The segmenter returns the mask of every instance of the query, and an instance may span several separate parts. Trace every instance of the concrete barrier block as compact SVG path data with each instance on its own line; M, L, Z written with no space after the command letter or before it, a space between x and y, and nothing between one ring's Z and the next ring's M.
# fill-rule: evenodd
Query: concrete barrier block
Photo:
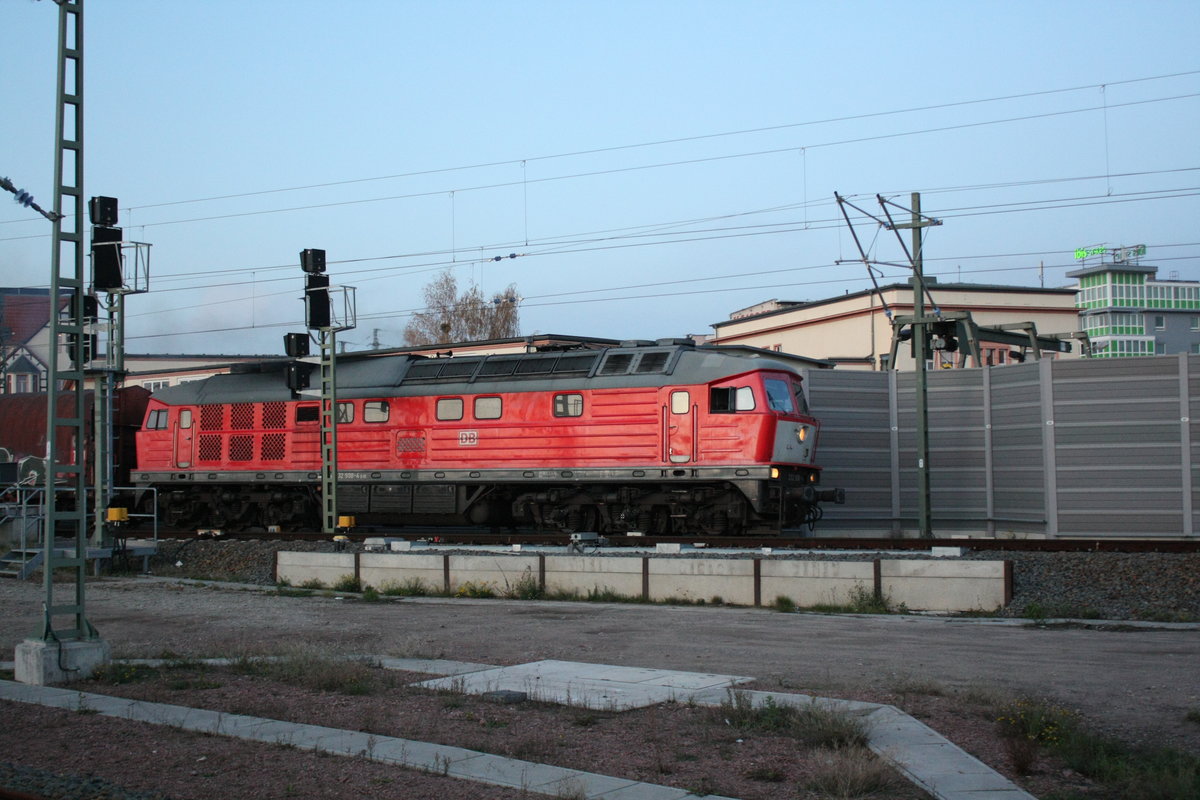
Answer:
M607 590L619 595L639 598L642 594L642 557L610 557L571 555L546 555L545 560L545 578L547 591L574 592L584 597L590 592Z
M490 586L496 594L503 594L519 582L532 576L534 582L538 580L539 563L536 555L487 553L478 555L450 555L450 591L455 592L465 583Z
M282 551L277 554L277 571L278 579L297 586L314 580L319 581L329 588L345 576L354 574L354 553L322 553Z
M991 610L1002 607L1005 602L1004 561L947 561L896 559L882 561L880 568L880 588L885 598L894 606L902 604L912 610L953 611Z
M651 600L682 599L692 601L703 600L708 601L717 596L726 602L744 605L752 605L754 601L753 581L754 563L751 559L651 559L649 563L649 595Z
M391 587L404 585L414 581L419 581L426 592L431 594L443 592L444 586L443 556L439 554L412 554L404 552L371 554L365 553L360 556L360 578L363 584L385 592Z
M823 605L848 605L856 591L874 592L874 567L871 561L816 561L762 560L761 565L761 601L763 605L770 605L780 596L789 598L799 607L803 608Z

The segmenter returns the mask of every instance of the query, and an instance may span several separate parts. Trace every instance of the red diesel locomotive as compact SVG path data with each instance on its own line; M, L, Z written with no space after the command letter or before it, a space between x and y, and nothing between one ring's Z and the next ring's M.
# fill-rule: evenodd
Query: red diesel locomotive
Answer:
M619 533L722 535L810 525L820 518L820 501L843 502L842 490L820 489L815 454L820 423L809 414L797 368L818 362L750 347L696 346L689 340L660 340L599 349L438 358L364 354L338 357L337 368L338 513L356 516L358 525L462 524ZM321 464L320 399L288 388L287 362L274 362L237 374L221 375L155 392L138 436L137 486L157 488L161 514L169 525L223 528L310 526L318 521Z

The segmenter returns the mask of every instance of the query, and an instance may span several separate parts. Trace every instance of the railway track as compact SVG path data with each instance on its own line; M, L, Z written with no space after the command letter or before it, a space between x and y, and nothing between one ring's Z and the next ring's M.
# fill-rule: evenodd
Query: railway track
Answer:
M654 546L663 542L718 548L757 550L768 547L777 550L881 550L922 551L937 547L967 548L972 550L1026 552L1129 552L1200 553L1200 540L1097 539L880 538L799 536L785 533L769 536L705 537L669 536L610 536L602 543L609 548ZM565 546L571 542L567 533L522 531L490 532L461 528L431 528L377 529L355 529L344 534L349 541L362 543L366 538L389 537L447 545L482 546L534 545ZM291 541L328 541L332 535L316 531L297 531L277 533L253 532L199 532L192 530L160 530L158 538L171 539L202 538L236 540L265 539Z

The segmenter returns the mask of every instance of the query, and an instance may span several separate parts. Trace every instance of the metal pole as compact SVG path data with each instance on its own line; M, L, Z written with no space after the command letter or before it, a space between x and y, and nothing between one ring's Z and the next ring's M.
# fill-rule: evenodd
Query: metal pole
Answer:
M336 337L336 329L321 329L319 333L321 392L321 436L323 533L335 533L338 524L337 501L337 453Z
M914 317L913 330L915 359L916 421L916 450L918 474L918 524L920 536L927 538L932 537L929 468L928 410L926 361L927 353L927 324L923 321L925 288L923 280L922 231L920 208L920 194L915 192L911 194L912 212L912 244L914 276L912 280L914 292Z
M98 640L99 634L85 616L85 590L88 519L85 451L84 386L85 374L84 275L83 122L83 0L59 0L59 31L55 167L55 189L49 305L51 334L48 361L46 508L44 535L44 608L39 640ZM74 602L55 603L55 576L74 578ZM70 556L56 554L55 536L60 528L73 531L73 551ZM72 628L55 628L54 617L70 615L75 620ZM58 348L66 341L68 354L65 365ZM67 298L68 314L60 314L60 303ZM63 492L57 492L59 475L64 477ZM59 409L59 398L70 398L65 408Z

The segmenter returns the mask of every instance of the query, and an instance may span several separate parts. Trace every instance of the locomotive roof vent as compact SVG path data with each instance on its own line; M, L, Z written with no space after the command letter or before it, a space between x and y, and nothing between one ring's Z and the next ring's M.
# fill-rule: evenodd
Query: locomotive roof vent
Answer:
M654 341L646 340L625 340L620 343L620 347L625 348L650 347L656 344Z
M655 345L666 347L672 346L694 347L696 343L692 338L664 338L656 340Z

